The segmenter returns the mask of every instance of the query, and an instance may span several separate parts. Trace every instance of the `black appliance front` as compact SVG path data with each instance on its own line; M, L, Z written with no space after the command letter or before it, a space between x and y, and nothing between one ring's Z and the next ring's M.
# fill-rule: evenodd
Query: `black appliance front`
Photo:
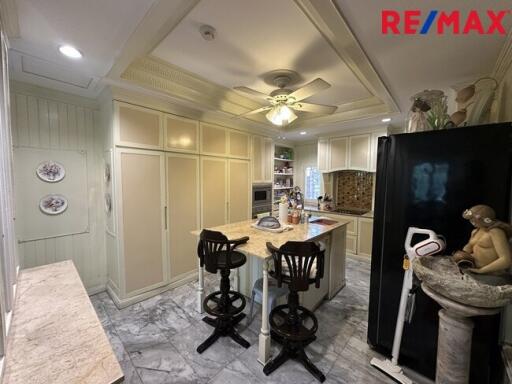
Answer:
M499 219L509 221L510 215L512 161L512 123L505 123L448 130L396 135L379 139L370 292L368 331L368 343L381 352L389 354L392 346L403 276L402 264L404 252L404 240L408 227L413 226L432 229L447 238L447 255L458 249L466 243L473 227L461 217L463 210L479 203L491 205L496 211ZM434 380L437 342L438 314L440 307L420 290L416 299L416 310L412 323L405 326L399 362ZM471 383L485 384L497 382L497 367L500 360L497 346L499 329L499 315L476 318L473 339L471 374Z

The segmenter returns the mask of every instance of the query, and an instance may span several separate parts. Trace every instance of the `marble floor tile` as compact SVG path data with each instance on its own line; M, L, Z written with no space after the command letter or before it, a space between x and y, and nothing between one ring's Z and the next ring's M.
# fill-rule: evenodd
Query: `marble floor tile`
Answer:
M192 368L179 353L172 344L170 342L155 345L130 353L130 357L133 364L137 370L141 378L145 384L174 383L196 383L205 382L208 380L202 380L197 376Z
M254 320L248 325L246 319L240 323L239 332L252 344L249 349L243 348L229 338L222 338L200 356L195 350L211 333L213 328L201 321L204 315L197 312L196 294L197 282L192 282L126 308L118 310L106 292L92 296L91 300L125 374L125 382L129 384L205 383L275 383L312 384L317 382L300 363L290 360L268 377L263 374L262 365L257 361L258 349L258 336L261 326L261 307L256 303ZM394 382L369 364L370 359L377 354L366 344L370 272L370 263L364 259L347 258L347 285L331 301L325 302L315 312L319 322L318 339L306 348L308 356L326 376L326 383L347 384L386 384ZM214 274L205 273L205 294L219 289L219 277ZM273 342L272 351L274 356L279 352L280 346ZM248 298L245 313L249 312L250 302Z

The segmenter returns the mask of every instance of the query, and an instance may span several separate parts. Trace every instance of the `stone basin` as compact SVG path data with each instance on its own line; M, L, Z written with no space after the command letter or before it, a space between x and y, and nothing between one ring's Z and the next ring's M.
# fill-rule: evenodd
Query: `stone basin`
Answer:
M490 276L467 273L462 273L456 264L452 261L451 256L424 256L422 257L417 257L413 260L412 267L417 277L428 287L434 291L456 302L466 305L485 308L498 308L507 305L512 298L512 278L508 275Z

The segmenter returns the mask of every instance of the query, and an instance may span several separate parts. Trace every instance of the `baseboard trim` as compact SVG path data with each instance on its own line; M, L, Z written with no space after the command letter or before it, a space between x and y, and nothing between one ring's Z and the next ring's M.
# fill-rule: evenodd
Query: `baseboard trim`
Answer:
M87 288L86 290L88 295L91 296L105 291L106 290L106 286L105 284L101 284L99 285Z
M112 299L118 309L122 309L157 295L171 289L173 289L186 284L192 281L197 280L198 276L198 271L194 271L179 276L179 278L168 284L133 296L124 298L121 298L114 287L107 283L106 290L109 295Z

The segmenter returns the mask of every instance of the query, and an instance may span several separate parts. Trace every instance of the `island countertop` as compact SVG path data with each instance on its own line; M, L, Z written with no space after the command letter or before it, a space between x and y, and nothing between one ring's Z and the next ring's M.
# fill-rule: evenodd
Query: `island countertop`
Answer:
M258 220L250 220L209 228L208 229L221 232L231 240L247 236L250 238L248 242L236 248L240 251L264 259L270 256L270 252L267 250L266 243L271 242L274 246L279 247L288 241L314 241L334 230L343 226L347 225L349 221L341 219L337 220L331 219L337 222L330 225L325 225L312 223L308 223L293 225L293 229L279 233L275 233L254 228L250 226ZM200 230L192 231L193 235L199 236Z
M107 384L122 383L123 373L100 323L72 261L61 262L20 271L13 318L8 340L3 384L79 384Z

